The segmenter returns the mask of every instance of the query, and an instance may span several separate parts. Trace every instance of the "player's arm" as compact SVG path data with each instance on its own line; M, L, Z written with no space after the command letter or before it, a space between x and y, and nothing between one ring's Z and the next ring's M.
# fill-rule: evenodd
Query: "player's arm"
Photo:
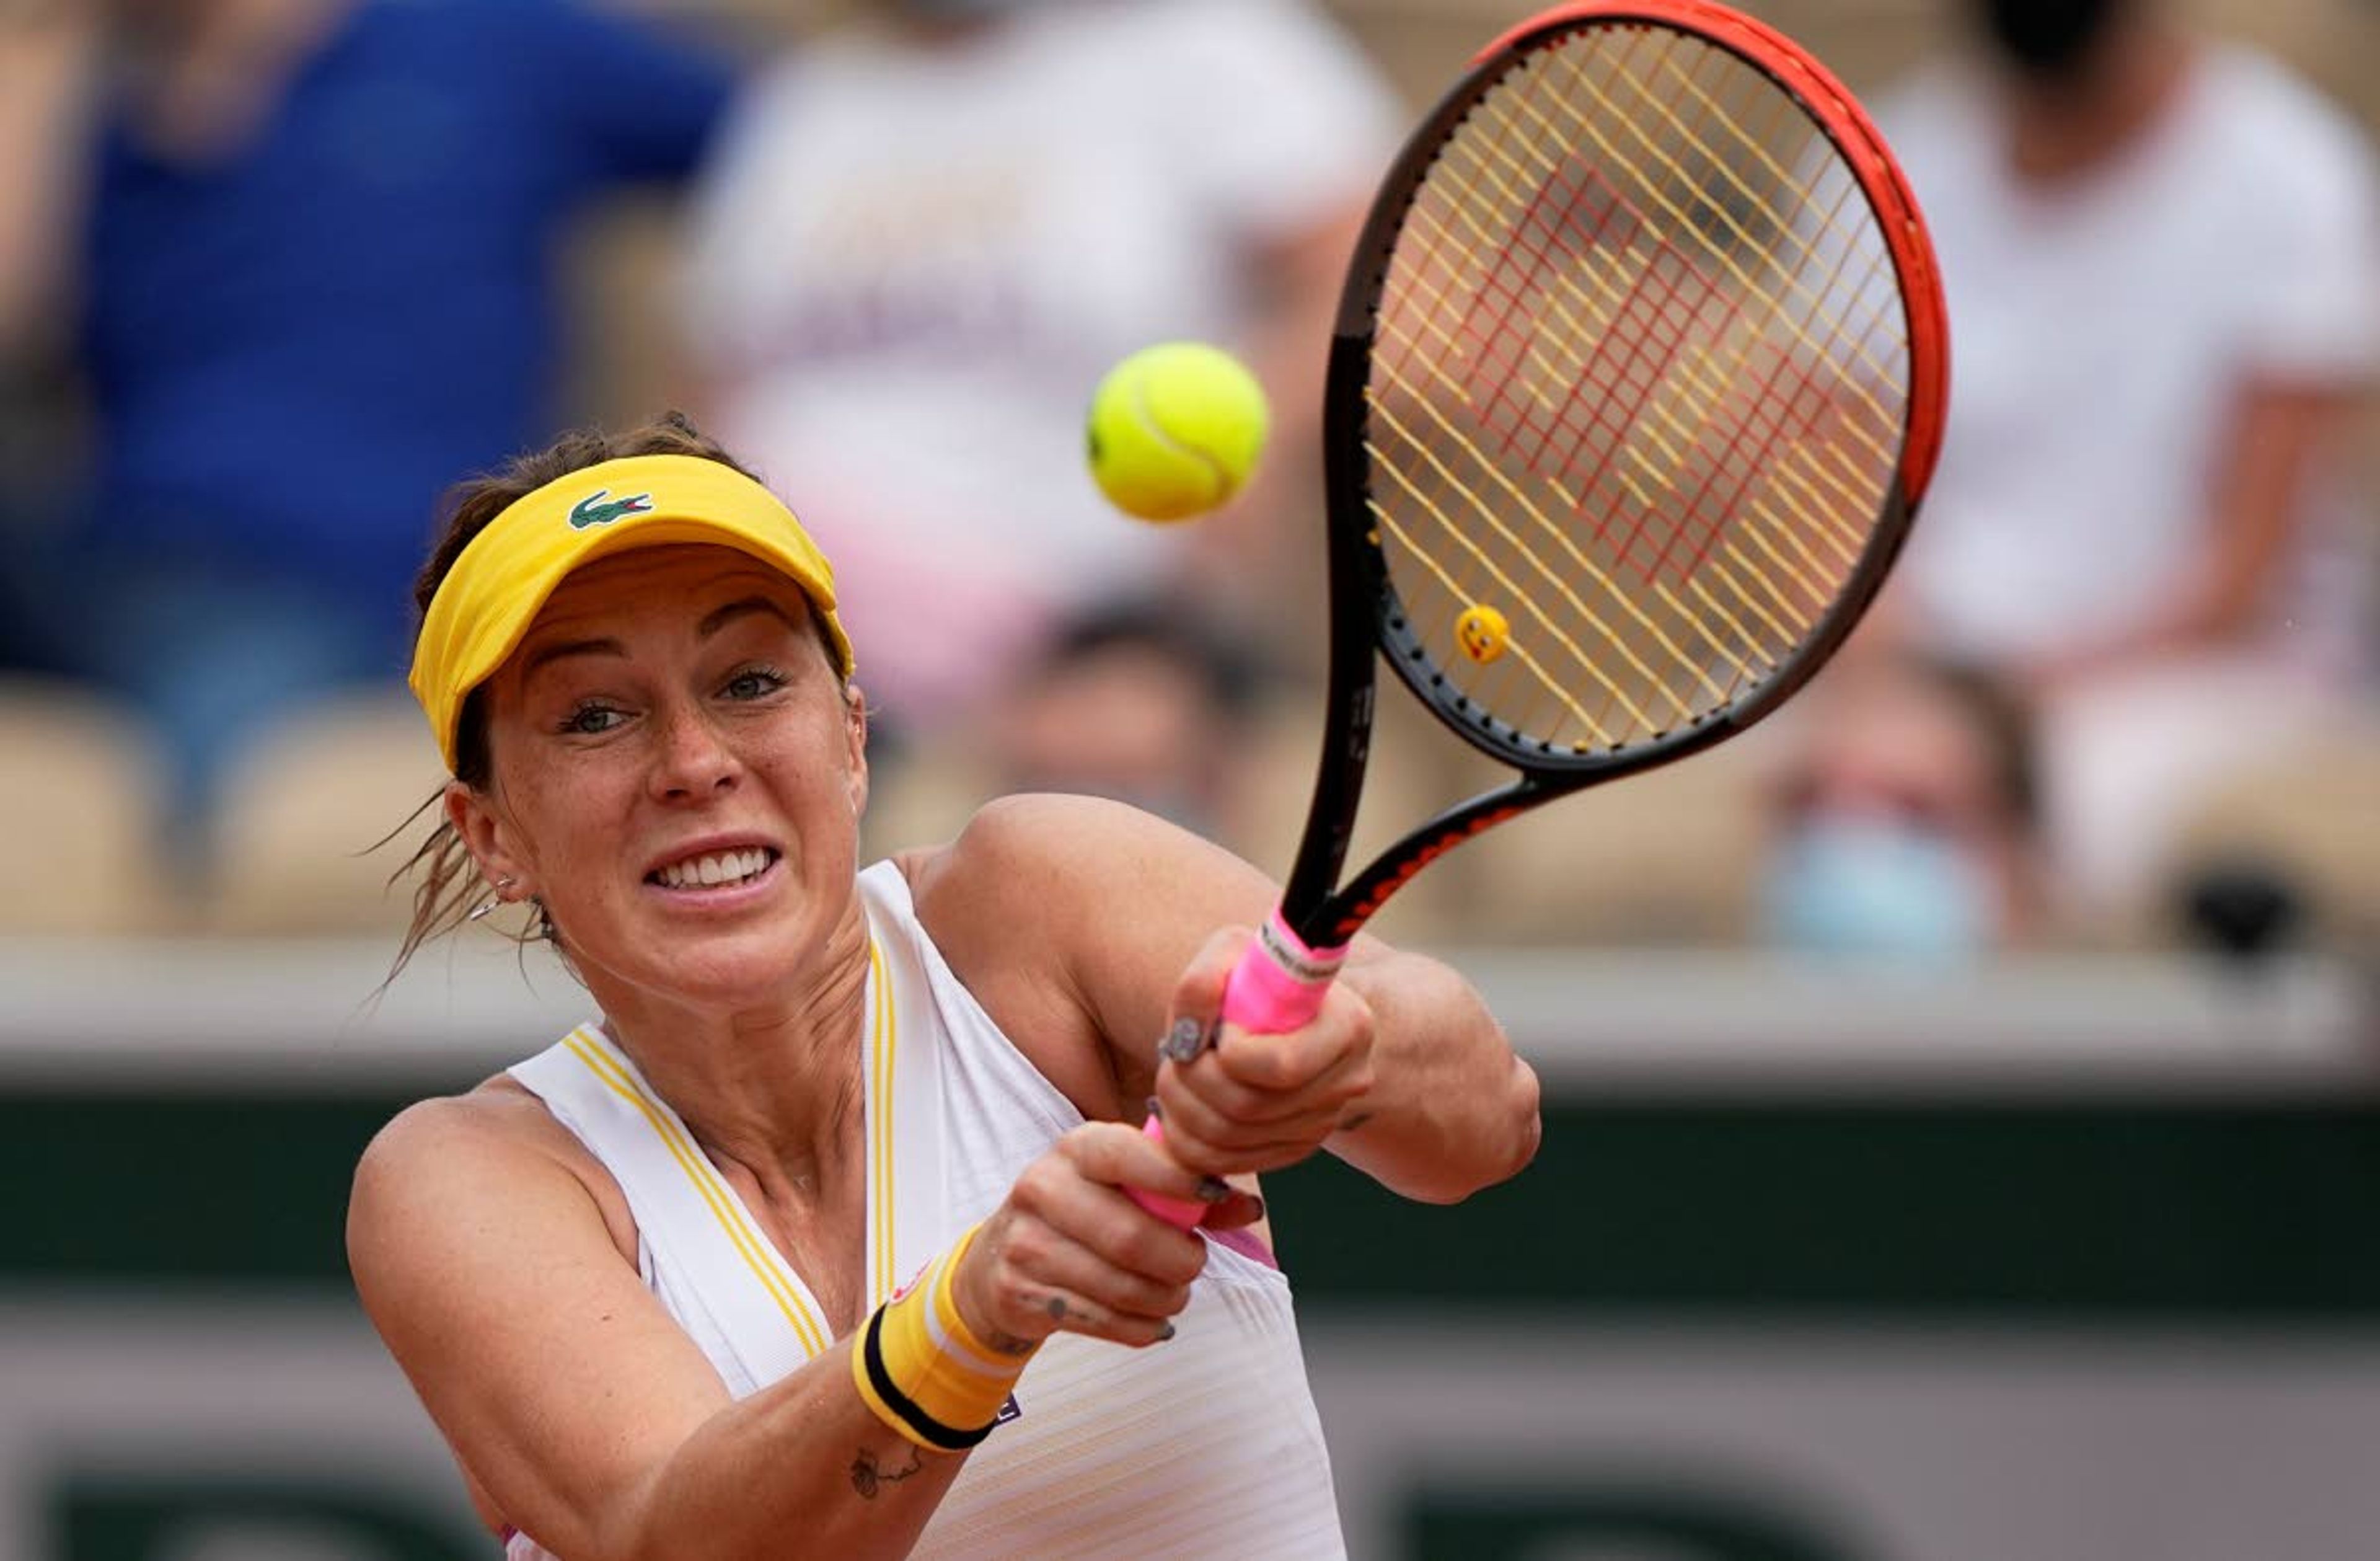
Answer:
M1513 1174L1534 1154L1538 1136L1537 1083L1471 986L1445 965L1363 936L1316 1022L1288 1035L1255 1036L1214 1024L1226 975L1247 934L1278 900L1278 890L1257 871L1210 843L1133 809L1079 797L1015 797L990 806L917 879L921 912L961 975L990 993L995 1017L1019 1016L1009 1030L1077 1104L1136 1122L1148 1097L1159 1100L1172 1152L1191 1170L1218 1173L1275 1169L1323 1147L1413 1199L1450 1202ZM1050 1040L1087 1023L1101 1071L1089 1078L1070 1049ZM1201 1042L1188 1064L1163 1061L1159 1045L1178 1027ZM975 952L1023 946L1045 950L1038 971Z
M685 1555L692 1548L721 1557L780 1555L787 1532L833 1536L827 1554L905 1555L962 1461L921 1453L875 1417L852 1389L846 1341L740 1405L621 1255L588 1188L553 1155L495 1129L474 1103L437 1102L412 1107L377 1137L359 1165L347 1225L351 1266L364 1306L465 1468L504 1517L552 1552L581 1561ZM855 1489L853 1470L876 1470L869 1492Z
M1285 1037L1250 1033L1220 1023L1223 991L1251 934L1244 923L1212 934L1178 978L1168 1007L1166 1059L1154 1083L1171 1152L1189 1168L1263 1171L1295 1163L1318 1144L1406 1198L1449 1203L1516 1174L1533 1159L1539 1143L1538 1085L1534 1070L1517 1056L1475 989L1452 968L1361 933L1318 1023ZM1348 1025L1370 1031L1369 1055L1358 1065L1342 1031ZM1129 1046L1126 1066L1140 1062L1144 1045Z
M855 1386L848 1335L789 1376L738 1403L624 1257L589 1189L558 1157L511 1130L477 1100L429 1102L396 1118L369 1149L358 1175L347 1230L351 1264L366 1309L470 1476L503 1518L570 1561L701 1556L719 1561L800 1553L857 1557L905 1555L964 1462L964 1454L923 1447L880 1419ZM1205 1256L1199 1242L1139 1213L1114 1186L1160 1184L1173 1196L1195 1195L1194 1180L1121 1127L1100 1126L1068 1138L1035 1163L969 1245L954 1284L970 1329L1014 1354L1057 1328L1137 1345L1158 1338Z

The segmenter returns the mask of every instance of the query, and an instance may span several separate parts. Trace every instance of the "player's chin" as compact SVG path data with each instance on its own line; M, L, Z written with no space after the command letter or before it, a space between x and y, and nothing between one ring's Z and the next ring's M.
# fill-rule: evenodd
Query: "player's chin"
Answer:
M696 935L679 934L654 939L642 955L649 975L641 984L660 989L679 1002L697 1008L727 1010L764 1006L783 994L789 972L801 968L796 942L783 932L752 931Z
M717 906L649 908L636 919L634 940L641 962L650 968L661 984L678 989L686 997L723 1001L763 996L784 981L787 971L802 968L805 952L814 953L818 933L795 896L786 895L731 910Z

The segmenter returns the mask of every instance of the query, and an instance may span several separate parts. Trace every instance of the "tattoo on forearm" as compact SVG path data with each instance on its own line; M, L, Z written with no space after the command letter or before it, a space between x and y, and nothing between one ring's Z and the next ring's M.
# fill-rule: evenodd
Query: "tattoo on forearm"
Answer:
M1068 1316L1068 1308L1062 1298L1053 1295L1047 1300L1047 1311L1051 1318L1062 1322Z
M922 1467L921 1454L914 1445L907 1448L909 1460L905 1466L895 1468L881 1467L872 1451L864 1447L858 1451L850 1469L850 1476L854 1490L862 1499L873 1501L883 1485L900 1482L918 1472Z

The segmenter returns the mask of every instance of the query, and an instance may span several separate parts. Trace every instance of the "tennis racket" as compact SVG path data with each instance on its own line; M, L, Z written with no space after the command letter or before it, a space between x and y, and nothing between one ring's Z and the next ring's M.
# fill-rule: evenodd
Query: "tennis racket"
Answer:
M1948 340L1937 269L1917 205L1882 139L1843 86L1803 49L1765 24L1705 0L1590 0L1543 11L1487 47L1405 145L1375 201L1342 295L1324 396L1330 651L1325 744L1306 824L1281 903L1230 977L1222 1016L1256 1033L1281 1033L1314 1018L1356 931L1422 869L1455 846L1555 798L1680 759L1745 730L1803 687L1851 632L1902 545L1938 452ZM1439 812L1341 883L1368 753L1378 655L1451 731L1517 773L1510 782ZM1144 1205L1186 1226L1201 1205L1146 1196Z

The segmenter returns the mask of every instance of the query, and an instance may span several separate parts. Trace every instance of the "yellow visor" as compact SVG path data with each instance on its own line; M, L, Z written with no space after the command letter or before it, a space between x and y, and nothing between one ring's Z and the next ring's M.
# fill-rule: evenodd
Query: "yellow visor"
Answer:
M829 634L844 677L852 670L851 646L836 616L832 567L790 510L763 485L719 462L686 455L651 455L617 459L572 472L511 504L467 545L437 589L418 639L409 685L426 713L451 774L455 767L460 712L468 694L495 672L516 648L552 591L572 570L595 558L641 547L676 543L710 543L732 547L776 567L802 588Z

